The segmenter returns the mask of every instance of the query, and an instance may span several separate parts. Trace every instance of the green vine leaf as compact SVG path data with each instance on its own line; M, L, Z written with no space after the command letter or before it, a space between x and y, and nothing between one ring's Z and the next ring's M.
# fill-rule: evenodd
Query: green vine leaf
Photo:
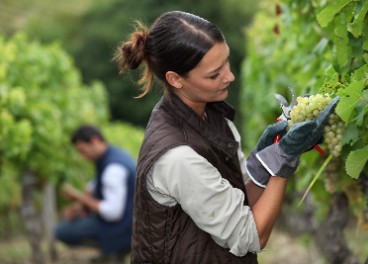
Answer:
M368 159L368 145L364 146L366 147L350 152L350 153L347 158L346 163L346 171L348 175L355 179L356 179L360 176L359 175L363 169Z
M363 91L362 96L362 102L360 102L357 105L355 109L356 110L356 114L354 119L351 121L355 122L358 126L362 127L364 124L365 117L368 112L368 106L366 102L363 102L363 101L368 99L364 99L364 94L367 94L368 92L368 91Z
M348 30L352 33L355 38L359 37L362 33L364 21L364 19L368 11L368 1L366 1L359 11L357 13L355 16L354 21L348 25Z
M336 108L336 112L345 123L348 123L350 119L351 115L352 112L356 104L359 100L361 95L361 93L365 85L365 79L364 79L357 81L353 81L344 89L340 89L337 94L337 95L341 97L340 101L337 107Z
M363 42L362 49L365 49L363 50L368 51L368 31L367 27L364 27L363 33L362 34L363 38Z
M346 128L343 138L343 141L342 141L344 145L348 145L348 144L352 145L358 141L359 137L359 130L357 124L353 123L349 123L349 124Z
M338 0L326 6L317 16L317 20L321 27L325 27L334 19L335 15L339 13L341 10L342 9L351 2L354 0Z
M349 39L348 35L346 19L344 15L345 14L339 14L334 21L335 23L335 27L334 31L335 35L334 38L334 42L336 46L336 52L337 60L340 66L342 67L348 64L350 56L351 56L351 45L349 45Z
M356 81L363 79L367 81L368 79L368 65L366 65L368 64L364 65L358 69L354 71L354 73L352 77L353 77L353 80L358 80Z

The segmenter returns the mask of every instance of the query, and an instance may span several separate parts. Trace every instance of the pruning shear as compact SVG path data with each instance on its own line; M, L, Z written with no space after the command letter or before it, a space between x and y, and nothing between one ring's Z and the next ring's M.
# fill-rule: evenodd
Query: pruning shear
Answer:
M290 87L289 86L289 90L292 96L292 100L290 104L288 102L282 95L275 93L274 95L280 106L282 110L282 114L277 118L277 122L286 121L287 121L291 119L290 114L294 106L298 105L297 100L297 96L294 90ZM320 154L324 156L325 152L317 143L314 147ZM281 139L281 135L277 135L275 139L274 138L274 143L278 143Z
M282 110L282 113L277 119L278 122L283 121L287 121L291 119L290 114L291 112L293 107L297 105L297 97L295 92L293 89L289 87L292 97L292 100L290 104L288 102L282 95L278 94L274 94L274 95L278 102Z

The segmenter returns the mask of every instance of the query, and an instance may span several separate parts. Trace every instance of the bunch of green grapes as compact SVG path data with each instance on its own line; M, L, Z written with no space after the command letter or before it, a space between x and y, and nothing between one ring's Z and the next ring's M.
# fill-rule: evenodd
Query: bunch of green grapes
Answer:
M290 114L291 119L287 122L289 127L296 123L305 121L312 120L317 117L326 106L330 103L332 99L328 93L324 94L320 94L312 95L308 97L297 97L298 104L294 106ZM344 124L336 113L332 113L329 117L328 123L324 129L324 144L327 148L329 153L335 157L339 157L342 147L342 139L344 131Z
M333 193L337 190L337 184L339 181L339 173L341 170L341 160L338 158L332 158L330 162L327 165L323 172L324 176L324 178L325 188L328 192Z

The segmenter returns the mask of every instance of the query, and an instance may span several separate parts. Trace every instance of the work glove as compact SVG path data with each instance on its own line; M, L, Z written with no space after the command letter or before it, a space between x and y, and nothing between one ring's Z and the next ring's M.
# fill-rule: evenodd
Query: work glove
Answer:
M294 124L286 134L281 139L278 144L274 144L267 147L257 153L256 157L267 171L273 176L278 176L288 178L295 172L299 164L299 159L301 154L309 150L319 143L323 135L323 128L327 125L328 121L329 115L332 114L339 100L339 97L335 97L331 102L321 113L318 117L311 121L302 122Z
M265 188L271 175L269 173L263 166L260 162L256 157L256 153L273 144L274 141L277 135L282 135L286 133L287 121L282 121L270 125L266 128L252 152L250 154L246 162L246 170L248 175L253 182L260 187Z

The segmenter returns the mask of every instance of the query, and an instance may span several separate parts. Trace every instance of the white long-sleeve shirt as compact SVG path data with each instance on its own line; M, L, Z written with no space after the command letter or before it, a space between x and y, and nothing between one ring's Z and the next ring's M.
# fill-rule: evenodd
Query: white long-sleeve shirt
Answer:
M122 218L125 210L127 196L128 192L127 187L128 175L129 171L125 167L120 164L116 163L112 163L107 166L104 170L102 174L102 182L103 186L102 191L104 199L100 201L99 208L99 213L102 218L107 221L116 221ZM93 192L95 181L92 181L89 186L89 190Z
M230 248L230 252L237 256L243 256L249 252L259 252L260 248L259 239L254 218L249 206L243 206L244 196L242 191L233 187L227 180L223 178L217 169L202 156L201 156L188 146L180 146L169 150L155 162L153 169L147 178L147 187L149 192L154 199L161 204L167 206L173 206L179 203L184 211L189 215L199 228L210 234L216 243L225 248ZM247 180L245 173L245 157L239 146L238 154L245 182ZM235 138L240 144L240 136L232 122L228 121L231 128Z

